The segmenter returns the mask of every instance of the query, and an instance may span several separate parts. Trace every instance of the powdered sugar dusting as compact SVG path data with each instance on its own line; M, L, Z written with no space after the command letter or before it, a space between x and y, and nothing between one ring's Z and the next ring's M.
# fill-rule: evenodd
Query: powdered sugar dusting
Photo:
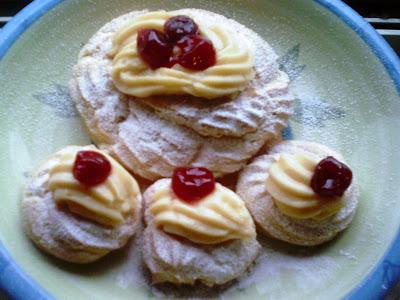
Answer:
M296 287L292 290L301 290L305 293L324 283L334 280L341 266L333 257L323 254L325 246L311 248L297 247L267 238L259 237L258 239L262 246L261 253L247 274L238 279L221 286L209 287L199 284L193 286L187 285L178 286L171 284L163 284L151 285L149 273L142 260L140 250L141 238L132 242L126 262L122 269L115 276L117 285L124 289L135 288L144 289L150 292L153 297L181 297L194 299L201 298L213 298L228 299L240 292L254 286L260 295L268 295L268 299L279 299L280 291L287 289L287 282L291 282L291 286ZM349 262L355 259L349 250L340 250L341 255L345 255Z
M280 280L289 274L292 280L290 285L293 285L298 289L306 291L325 282L332 280L340 267L333 259L328 256L319 254L317 249L293 248L289 251L285 249L285 245L264 238L263 243L263 251L257 260L255 265L248 275L238 280L237 286L232 287L238 289L245 289L253 285L261 295L269 295L268 299L274 299L271 292L287 289L286 280ZM227 300L232 291L228 291L221 296Z
M268 44L254 33L233 20L208 11L191 9L181 11L205 19L210 18L240 31L244 30L253 37L257 51L262 51L255 58L256 79L250 82L245 99L240 100L212 108L211 113L209 108L199 109L194 106L179 105L179 118L177 118L175 109L168 110L168 114L158 106L156 111L148 107L149 99L139 104L137 99L129 99L130 111L126 109L127 98L113 87L110 76L112 63L109 54L112 45L111 36L131 18L144 13L144 11L135 11L115 19L101 28L82 49L78 63L74 68L74 75L70 85L72 96L76 102L79 111L91 133L92 137L100 148L107 149L131 171L150 180L171 176L173 168L183 165L205 166L219 176L237 171L266 144L276 139L287 124L287 119L292 113L292 96L288 90L288 76L278 68L277 57ZM258 103L263 114L254 113L254 107L248 104L253 101ZM231 135L238 127L242 127L245 122L247 127L237 136ZM193 115L193 108L200 119L195 120L187 115ZM192 124L201 124L201 130ZM161 110L162 117L157 115L157 110ZM205 135L203 130L210 130L209 134ZM140 139L140 143L133 142ZM167 132L173 132L167 136Z
M145 287L147 288L147 279L145 273L146 272L144 263L142 259L142 247L141 247L143 240L142 231L143 233L143 225L142 223L136 234L136 238L132 241L128 252L126 261L123 266L121 270L116 274L115 273L115 278L117 285L124 289L130 288L130 286L135 286L136 288Z
M84 131L74 119L60 119L48 109L32 98L32 94L55 92L49 83L56 82L66 85L72 64L76 62L76 53L91 34L108 20L133 9L159 9L165 5L173 10L183 7L201 7L230 16L256 31L267 39L279 54L301 42L299 65L307 64L306 71L293 83L299 99L316 97L327 103L346 109L346 118L323 122L325 127L304 126L300 123L292 122L292 131L295 137L317 141L341 150L354 168L363 190L359 213L342 238L319 253L314 253L313 263L330 264L326 261L333 259L343 266L343 271L352 271L333 275L338 279L330 283L320 281L318 285L326 291L321 293L315 292L315 287L308 290L311 299L334 297L332 291L338 286L337 298L348 291L342 287L347 284L354 286L377 261L384 252L398 227L398 188L394 182L398 182L398 150L398 137L395 129L399 126L399 115L398 95L378 59L373 56L371 51L343 22L321 7L315 11L313 1L171 1L167 3L160 1L131 0L114 1L92 0L85 1L71 0L62 4L68 11L56 8L44 16L24 33L1 63L0 80L3 84L1 93L7 104L0 113L5 127L4 134L20 135L30 154L29 165L33 165L52 151L68 143L88 143ZM19 185L9 170L16 171L13 165L4 164L3 172L5 176L3 210L2 217L4 221L1 232L2 241L20 265L41 284L46 287L46 278L54 277L54 285L48 289L57 297L64 296L62 286L70 292L91 299L133 298L152 297L148 283L140 290L144 273L131 262L137 249L129 248L129 259L116 267L96 262L96 271L86 278L80 265L75 273L63 272L56 263L50 264L31 247L24 236L6 229L10 227L19 228L16 215L8 209L18 212L19 204L16 196ZM281 293L268 293L264 298L289 298L287 294L296 289L291 287L291 280L285 278L285 269L276 269L277 277L265 277L264 284L274 286L274 281L285 281ZM3 162L9 161L9 151L18 153L19 148L10 145L10 151L4 149L2 156ZM250 289L237 291L236 298L243 299L245 294L257 295ZM290 297L295 299L308 298L302 292ZM265 258L265 268L272 268L274 258L270 257L270 266ZM105 259L115 260L114 253ZM255 264L254 271L262 266ZM323 23L330 26L314 26ZM371 174L375 175L371 185ZM11 143L11 137L4 140ZM298 257L288 253L284 255Z

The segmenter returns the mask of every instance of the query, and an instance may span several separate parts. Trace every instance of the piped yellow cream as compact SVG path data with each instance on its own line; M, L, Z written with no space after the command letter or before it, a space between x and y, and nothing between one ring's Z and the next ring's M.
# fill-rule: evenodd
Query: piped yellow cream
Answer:
M110 56L113 60L112 69L112 77L115 86L123 93L137 97L147 97L153 95L190 95L210 99L234 94L243 90L248 82L254 77L253 66L253 52L249 42L240 37L229 28L225 28L218 24L199 22L195 16L190 16L198 25L202 35L209 39L213 43L217 56L216 64L203 71L195 71L187 69L177 64L170 68L161 67L153 71L140 57L137 50L137 34L140 29L156 29L162 31L164 24L169 18L179 14L179 12L155 11L134 18L117 32L113 39L113 46Z
M153 201L150 206L150 210L154 217L154 222L165 231L188 239L193 242L200 244L214 244L236 239L243 239L255 237L256 233L253 221L242 199L232 191L216 183L215 190L209 195L195 203L187 203L179 199L173 192L170 184L164 186L157 191L153 197Z
M291 217L299 219L310 219L323 220L337 213L344 205L342 197L333 198L323 198L316 194L311 187L311 181L315 168L321 160L304 153L301 152L293 154L282 154L277 161L272 164L269 169L269 175L266 183L268 192L272 197L275 204L281 212Z
M59 205L65 205L70 211L83 217L104 225L111 226L116 226L125 222L126 218L137 208L138 204L139 187L135 179L116 161L93 146L85 147L68 147L65 151L61 152L58 162L51 167L49 171L49 188L53 195L55 202ZM75 179L72 172L77 152L82 150L99 151L110 161L112 168L111 172L107 179L102 183L90 188L84 186Z

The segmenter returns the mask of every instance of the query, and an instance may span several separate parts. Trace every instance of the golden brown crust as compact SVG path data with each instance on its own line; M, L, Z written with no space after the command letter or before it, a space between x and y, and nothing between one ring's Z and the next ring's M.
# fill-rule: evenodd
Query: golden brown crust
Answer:
M193 284L197 282L210 286L223 284L227 282L243 275L252 264L258 255L261 248L255 237L243 240L235 240L214 245L201 245L191 242L184 238L174 236L166 233L154 225L152 216L149 209L153 194L162 186L169 183L169 179L161 179L156 182L146 190L143 196L146 227L144 232L143 253L144 260L152 275L153 283L169 282L177 284Z
M37 246L46 252L66 261L77 263L89 263L99 259L111 251L118 249L124 246L132 235L134 235L141 223L141 195L138 196L139 203L136 210L126 220L126 222L114 228L103 226L75 215L63 208L57 207L51 193L48 188L49 168L57 161L58 153L52 156L41 165L33 175L25 190L24 197L21 204L23 226L26 233Z
M267 143L271 143L280 136L281 131L287 124L287 119L291 115L293 98L288 90L288 76L279 70L275 54L266 42L253 32L236 22L217 14L201 10L186 10L202 17L222 22L227 22L238 30L245 30L257 43L258 53L255 66L258 76L250 83L247 91L230 101L221 101L215 105L205 104L200 106L191 98L189 102L186 96L167 103L159 97L140 99L125 96L114 87L111 78L111 60L108 54L112 48L111 37L129 19L146 11L133 12L115 19L100 29L82 49L70 83L71 94L84 121L93 139L101 149L105 149L131 171L147 179L153 180L163 177L171 177L174 168L184 165L205 166L219 176L237 171Z
M309 152L322 158L329 155L336 157L342 160L340 155L332 150L322 145L316 143L301 141L287 141L276 145L271 149L267 155L259 156L240 173L236 191L242 198L245 202L257 225L262 231L275 238L294 244L308 246L318 245L334 238L337 234L348 226L352 219L357 208L358 196L358 190L354 181L344 195L345 199L345 205L337 214L323 221L318 221L309 219L299 220L289 217L280 212L273 202L272 198L268 193L265 183L267 179L269 166L276 160L278 154L283 153L292 153L299 150Z

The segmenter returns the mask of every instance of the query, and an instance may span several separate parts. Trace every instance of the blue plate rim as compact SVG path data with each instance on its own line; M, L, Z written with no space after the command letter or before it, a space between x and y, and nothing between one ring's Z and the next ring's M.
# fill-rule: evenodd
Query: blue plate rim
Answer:
M372 50L382 63L392 80L400 96L400 61L397 55L380 34L356 12L346 4L338 0L314 0L318 3L329 10L337 16L356 32ZM381 299L385 296L392 286L400 280L400 227L396 235L389 248L369 273L345 298L349 300L368 299Z
M400 96L400 59L387 43L361 16L340 0L314 0L315 2L324 7L337 16L359 35L359 36L372 50L384 66L397 90ZM400 279L400 243L400 227L396 237L389 248L372 270L363 280L360 284L351 291L345 298L353 300L360 299L374 299L381 298L385 295L392 285ZM0 289L2 290L13 299L35 300L40 299L44 299L49 300L54 298L34 280L22 270L13 259L0 241ZM0 61L19 36L44 14L64 0L35 0L21 11L8 22L6 26L0 30Z

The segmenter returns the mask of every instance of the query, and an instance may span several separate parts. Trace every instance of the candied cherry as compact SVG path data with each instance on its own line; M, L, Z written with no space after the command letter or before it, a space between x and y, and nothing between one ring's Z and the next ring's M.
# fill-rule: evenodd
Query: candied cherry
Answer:
M94 151L79 151L76 156L75 161L73 167L73 174L74 178L78 180L81 184L87 187L91 187L99 184L105 181L111 172L111 164L107 158L102 154L98 152Z
M169 42L177 42L182 38L188 35L197 35L199 32L198 25L190 17L182 15L178 15L170 18L167 21L164 25L164 31L168 38Z
M182 200L186 202L194 202L200 200L211 193L212 193L215 187L215 180L212 172L206 168L198 167L190 167L188 168L182 167L175 169L173 173L172 180L172 189L175 194Z
M212 66L216 63L216 52L213 45L211 41L203 37L196 35L190 35L192 36L187 36L182 39L177 43L178 47L183 51L179 58L179 64L184 67L192 70L201 71L206 69Z
M168 66L173 53L173 45L167 41L166 35L162 32L155 29L141 29L138 33L137 40L137 44L138 52L141 58L154 70L164 66Z
M331 156L328 156L320 161L316 167L311 181L311 186L315 193L323 197L339 197L343 195L343 194L350 185L352 180L352 172L348 166Z
M197 71L202 71L212 66L216 63L216 52L211 41L201 36L199 30L198 25L188 16L179 15L168 19L164 25L164 32L154 29L143 29L139 30L137 38L137 44L138 52L142 60L148 64L153 70L163 67L169 68L178 63L185 68ZM179 49L177 54L175 50Z

